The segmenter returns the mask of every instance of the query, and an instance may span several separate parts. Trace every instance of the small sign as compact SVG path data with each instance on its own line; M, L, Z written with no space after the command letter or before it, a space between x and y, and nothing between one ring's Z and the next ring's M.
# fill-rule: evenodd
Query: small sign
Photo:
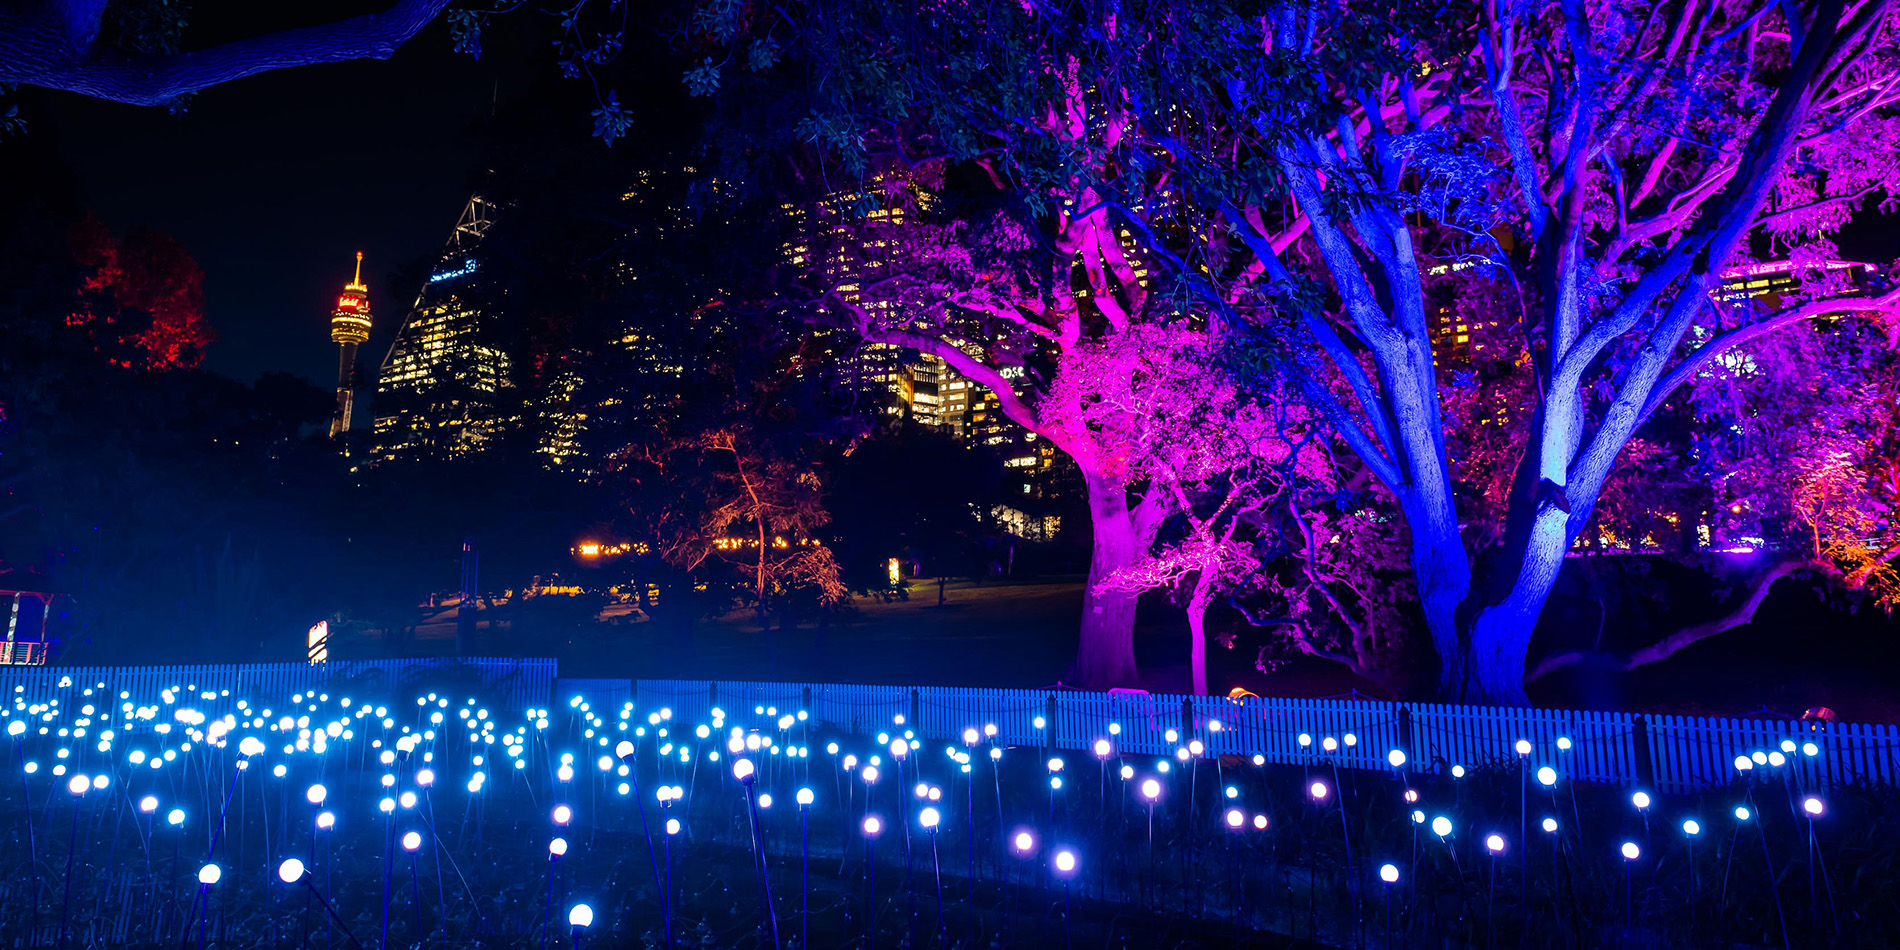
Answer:
M321 621L309 628L307 635L307 655L309 663L313 665L324 663L328 661L327 642L329 634L327 621Z

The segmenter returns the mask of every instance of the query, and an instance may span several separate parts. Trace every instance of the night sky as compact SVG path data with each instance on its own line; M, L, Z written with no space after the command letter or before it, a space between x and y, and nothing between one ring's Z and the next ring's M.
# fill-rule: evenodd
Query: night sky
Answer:
M422 270L445 242L481 171L475 126L491 113L495 98L521 94L535 78L527 57L496 50L494 37L481 61L451 51L446 27L439 21L414 38L389 61L361 60L262 74L203 91L184 115L47 92L30 115L30 134L50 137L76 177L84 204L116 231L142 224L177 236L205 271L206 311L220 338L208 351L205 367L246 380L268 371L288 371L327 388L334 385L336 354L328 335L329 312L361 249L376 327L361 356L370 381L418 287Z
M83 203L116 231L139 224L170 233L184 242L204 269L207 312L221 339L208 350L206 368L247 380L269 371L288 371L326 388L335 384L335 350L328 338L329 308L350 274L355 251L362 249L376 327L361 356L365 382L358 399L369 397L376 370L425 273L482 173L476 126L497 107L547 81L553 67L535 40L535 23L505 18L486 33L481 61L451 52L446 24L435 22L386 61L361 60L266 73L205 90L184 115L35 90L28 134L50 137L77 179ZM188 47L295 25L268 19L284 14L219 0L196 3ZM1897 217L1866 214L1839 241L1847 257L1884 262L1900 254ZM360 11L340 5L320 12L331 19Z

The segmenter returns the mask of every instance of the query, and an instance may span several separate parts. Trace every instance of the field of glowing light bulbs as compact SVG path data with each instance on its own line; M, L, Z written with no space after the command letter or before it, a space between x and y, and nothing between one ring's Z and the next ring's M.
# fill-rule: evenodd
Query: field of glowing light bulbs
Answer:
M1384 771L1342 769L1335 753L1358 737L1300 734L1303 763L1207 755L1199 739L1168 730L1169 755L1123 755L1115 722L1085 751L1000 745L995 726L972 722L959 737L919 737L899 716L860 733L775 705L723 711L686 723L669 709L599 708L577 695L546 709L497 709L465 694L233 696L184 684L148 697L63 681L56 695L11 696L1 710L13 781L4 781L0 944L9 947L808 947L1428 947L1876 946L1900 930L1900 912L1886 893L1900 839L1900 802L1889 788L1804 788L1785 761L1817 750L1793 741L1738 756L1730 784L1681 798L1565 780L1566 739L1540 749L1523 740L1484 763L1420 765L1392 749Z

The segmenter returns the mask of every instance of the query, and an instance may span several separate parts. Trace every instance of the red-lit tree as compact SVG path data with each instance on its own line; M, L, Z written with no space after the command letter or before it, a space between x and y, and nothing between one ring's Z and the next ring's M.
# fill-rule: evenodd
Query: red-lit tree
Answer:
M204 348L217 337L203 311L203 273L187 249L171 236L146 229L134 229L118 242L97 219L89 219L73 229L74 258L89 271L79 289L78 302L67 323L84 329L102 354L123 365L154 371L195 368L203 357Z

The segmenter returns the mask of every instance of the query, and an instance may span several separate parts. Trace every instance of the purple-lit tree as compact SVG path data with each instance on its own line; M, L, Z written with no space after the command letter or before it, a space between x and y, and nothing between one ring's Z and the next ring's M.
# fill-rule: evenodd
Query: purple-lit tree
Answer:
M1070 378L1091 372L1132 373L1134 367L1117 362L1103 349L1132 328L1128 313L1142 310L1147 290L1102 213L1070 222L1054 243L1069 252L1045 253L1033 234L1006 216L940 225L901 223L884 216L840 223L813 240L820 259L847 264L831 274L818 273L819 303L867 340L930 352L997 396L1000 411L1016 424L1049 441L1076 461L1087 495L1093 536L1078 654L1070 676L1090 684L1133 683L1136 673L1132 636L1137 590L1105 581L1147 554L1161 521L1172 512L1176 497L1162 482L1131 476L1123 433L1142 423L1131 406L1087 403L1076 391L1092 387ZM1059 398L1041 399L1013 380L1047 353L1056 363L1047 372ZM1080 258L1099 290L1088 307L1067 279Z
M1262 655L1278 647L1338 662L1370 681L1389 686L1391 676L1381 644L1401 634L1405 592L1379 589L1390 580L1376 577L1375 542L1358 534L1361 527L1378 530L1373 509L1342 503L1342 486L1326 429L1298 402L1274 391L1272 378L1256 376L1243 387L1221 360L1226 349L1218 335L1178 324L1136 324L1110 339L1065 353L1045 405L1093 433L1117 463L1109 474L1124 484L1150 486L1171 500L1170 516L1141 557L1107 574L1102 588L1133 593L1156 589L1172 591L1185 609L1190 638L1189 664L1193 692L1207 694L1207 613L1217 602L1233 605L1254 625L1275 633ZM1232 648L1238 637L1222 638Z
M1826 315L1894 310L1894 293L1827 287L1772 308L1717 306L1724 271L1760 247L1815 247L1894 177L1900 88L1891 3L1588 2L1284 3L1258 8L1212 2L1038 4L990 0L921 4L871 0L813 0L787 7L725 2L700 5L696 31L710 46L735 51L770 43L775 56L748 61L764 81L711 57L691 78L703 91L763 81L800 84L799 132L858 179L942 166L977 168L1038 243L1047 264L1020 293L976 296L981 279L946 288L937 316L904 317L905 343L986 352L997 334L1038 336L1059 349L1146 318L1182 317L1219 323L1275 364L1391 497L1403 521L1420 608L1437 657L1440 693L1520 704L1530 638L1566 554L1585 530L1625 447L1659 407L1737 346ZM1434 333L1445 289L1480 281L1498 291L1515 330L1509 343L1531 376L1529 410L1499 419L1514 458L1501 496L1461 515ZM1083 659L1095 683L1125 678L1125 666ZM958 367L991 385L973 356ZM1083 653L1116 645L1084 637ZM1496 520L1467 532L1469 514Z
M1312 427L1284 417L1291 407L1251 403L1217 364L1218 352L1211 337L1180 325L1134 325L1102 341L1081 344L1063 353L1045 408L1091 434L1107 462L1096 475L1120 485L1144 485L1165 499L1179 530L1155 539L1130 562L1110 569L1098 586L1104 591L1134 594L1150 589L1178 590L1185 606L1190 638L1190 667L1193 693L1207 694L1205 616L1216 598L1248 584L1261 571L1247 519L1282 501L1301 477L1325 472L1324 458L1308 458L1305 472L1300 471L1300 448L1319 454Z

